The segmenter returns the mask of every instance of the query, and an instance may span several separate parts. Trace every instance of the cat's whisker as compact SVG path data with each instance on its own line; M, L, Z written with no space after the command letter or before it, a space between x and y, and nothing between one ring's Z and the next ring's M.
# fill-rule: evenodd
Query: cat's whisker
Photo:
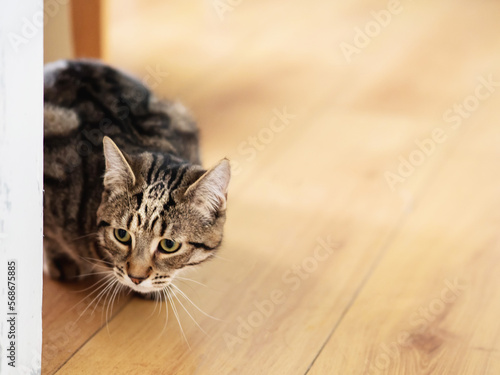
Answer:
M172 291L172 296L179 302L181 306L185 311L188 315L198 327L204 334L208 336L208 335L206 332L199 324L196 320L189 312L184 305L176 295L174 291Z
M234 263L235 261L234 259L226 258L221 256L217 254L213 254L212 257L228 262Z
M198 281L192 279L186 278L185 277L175 276L176 281L177 280L181 280L190 281L202 286L207 287L208 287L207 285Z
M110 286L116 281L114 277L110 277L107 281L106 279L106 283L105 283L100 286L99 285L98 291L100 288L100 292L102 292ZM88 295L90 296L95 293L93 292Z
M182 280L177 280L187 286L189 288L199 297L198 291L197 290L192 287L194 286L189 285L189 284Z
M196 309L206 316L212 319L219 321L224 321L210 315L198 307L177 285L173 284L169 284L172 286L178 291L180 295L193 305Z
M82 277L90 276L95 275L109 274L113 274L113 271L111 270L106 270L108 271L95 272L83 274L79 275Z
M112 293L114 290L115 285L116 287L116 283L113 283L113 287L111 289L110 288L106 294L103 305L104 308L103 309L101 312L101 321L104 314L104 310L105 312L105 320L106 330L108 334L109 337L110 335L108 321L108 315L109 305L108 298L111 292Z
M92 295L100 290L108 284L112 279L112 275L109 275L102 278L95 283L89 287L79 291L74 291L77 292L83 292L89 289L95 288L94 289L90 294L89 294L82 299L76 304L72 307L69 309L71 310L75 309L78 306L83 302L92 296ZM88 304L87 306L84 310L80 315L78 319L83 315L88 308ZM97 284L102 284L100 285L96 287Z
M178 281L177 280L181 282L188 287L199 297L199 292L191 285L186 282L187 281L189 281L204 287L215 291L220 292L220 290L208 285L204 284L193 279L186 278L177 276L176 275L174 281Z
M81 239L96 235L99 233L95 232L93 233L92 233L85 235L74 238L69 240L69 242L71 242Z
M108 333L109 334L110 334L109 330L109 326L108 321L109 323L108 314L108 308L110 308L111 317L113 313L113 308L114 302L121 289L122 284L118 282L118 284L115 284L113 294L112 292L111 299L111 303L108 303L108 306L106 310L106 325Z
M159 307L158 314L156 315L160 315L161 311L162 304L161 303L161 296L159 291L155 291L155 310L153 311L156 311L156 308Z
M110 309L111 315L113 314L113 310L115 301L118 299L119 299L119 295L120 295L123 288L123 284L119 283L118 283L115 288L116 291L111 303L111 307Z
M156 295L155 293L154 296L151 298L154 298L155 302L154 307L149 316L148 315L148 319L151 318L156 310L157 306Z
M82 260L86 261L91 264L95 265L99 265L99 263L103 263L107 265L113 266L115 265L111 262L100 259L91 258L87 257L79 256ZM93 263L96 262L98 263Z
M110 292L108 293L109 299L109 301L107 297L106 300L107 300L106 309L106 324L109 320L108 318L110 309L111 307L111 315L112 313L112 303L116 294L119 289L119 287L118 283L114 283L114 285ZM109 330L108 328L108 332L109 334Z
M116 280L112 279L111 279L107 281L107 282L104 286L94 298L90 304L92 304L97 298L97 301L92 311L91 315L93 315L95 310L97 307L103 296L105 296L108 290L112 287Z
M119 280L114 280L111 285L107 290L103 297L104 298L103 305L103 309L101 312L101 319L102 319L104 314L105 322L105 323L107 327L108 318L107 320L109 304L108 298L110 301L110 296L111 296L118 281ZM109 329L108 332L109 334Z
M127 288L128 289L126 286L121 283L119 285L120 290L119 288L119 294L121 295L120 298L123 296L123 290Z
M190 349L191 349L190 345L185 334L182 326L180 320L177 310L176 305L175 307L175 302L171 296L169 290L168 286L167 288L164 289L172 307L172 309L176 318L183 337L187 344L189 348Z
M155 297L153 297L155 301L154 308L151 313L148 317L148 319L154 314L157 308L158 302L158 298L157 291L153 291L154 294L152 295Z
M113 281L112 277L107 279L102 279L106 281L105 282L89 295L83 299L80 303L91 296L93 294L99 291L100 291L87 306L80 315L77 320L78 321L92 305L97 298L106 290ZM95 306L94 309L92 313L93 314L95 310Z
M159 309L158 316L161 315L162 306L163 306L164 304L167 309L167 317L168 315L168 308L166 300L163 293L162 294L162 290L158 290L157 292L156 290L158 303L159 305Z
M91 303L93 303L97 298L97 300L95 303L94 309L92 311L91 315L93 315L102 298L106 295L110 288L112 288L114 284L117 280L116 279L114 280L111 279L106 285L108 285L103 289L101 291L94 299Z
M164 326L160 335L162 335L166 328L168 323L169 312L168 303L168 299L166 294L166 290L162 289L161 292L162 293L164 297L164 301L166 312L166 317L165 321ZM158 292L160 297L161 297L160 292ZM160 307L160 312L161 310L161 305Z
M98 270L107 271L111 270L114 266L114 264L113 263L98 259L89 258L80 256L81 259L86 262L92 265L91 271L92 270L96 269Z
M189 348L190 350L191 348L186 336L181 323L179 314L173 298L171 292L172 292L168 287L165 289L167 293L167 298L168 296L173 311L179 326L181 333Z
M108 274L110 275L105 276L102 278L97 282L90 287L84 289L81 291L85 291L91 288L94 288L95 285L100 283L102 284L98 286L83 299L84 300L87 298L89 298L95 293L104 287L108 284L113 280L114 276L113 274Z
M84 289L75 291L73 292L78 293L84 292L95 287L99 284L112 278L113 274L112 271L111 273L104 277L99 279L99 280L90 286ZM95 291L94 291L83 299L82 301L91 296Z
M154 291L154 297L155 303L153 311L150 316L152 316L156 310L158 306L158 292L156 291ZM161 309L161 306L160 307Z

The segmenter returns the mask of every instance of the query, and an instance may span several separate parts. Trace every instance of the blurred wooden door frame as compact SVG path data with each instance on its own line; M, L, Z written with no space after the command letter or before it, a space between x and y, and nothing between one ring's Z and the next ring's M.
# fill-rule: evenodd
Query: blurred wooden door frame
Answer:
M104 13L103 8L105 0L71 0L71 19L74 48L74 53L76 58L80 58L84 57L91 58L103 58L103 19Z

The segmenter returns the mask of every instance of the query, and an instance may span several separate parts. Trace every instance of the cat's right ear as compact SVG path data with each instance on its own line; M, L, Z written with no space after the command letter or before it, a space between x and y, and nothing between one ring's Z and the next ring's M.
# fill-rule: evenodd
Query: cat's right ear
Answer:
M187 189L184 195L199 212L208 217L211 218L215 216L220 212L226 210L227 191L231 173L229 160L223 159L214 167L207 171L195 182Z
M134 185L136 181L135 176L131 168L124 155L113 141L109 137L105 136L103 140L103 146L106 168L104 178L104 186L113 190L126 190Z

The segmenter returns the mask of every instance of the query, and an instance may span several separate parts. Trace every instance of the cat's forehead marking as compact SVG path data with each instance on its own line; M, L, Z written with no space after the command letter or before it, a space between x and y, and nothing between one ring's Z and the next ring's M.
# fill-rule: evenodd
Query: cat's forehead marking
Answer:
M166 186L164 182L163 181L159 181L147 187L147 198L153 200L160 200L164 195L166 190Z
M184 164L187 164L183 160L176 156L171 154L150 154L152 156L147 158L150 162L146 173L146 168L143 173L145 177L147 175L146 182L149 184L154 184L155 182L167 180L170 184L175 178L177 173Z
M188 167L183 165L178 167L164 170L160 180L153 182L145 188L143 192L135 195L136 199L136 210L144 213L146 221L152 220L154 213L159 212L160 218L165 218L167 214L176 204L173 194L182 184Z
M134 195L134 197L136 201L136 211L138 211L141 207L143 199L143 195L144 195L142 191Z
M151 222L149 229L149 231L154 231L156 223L158 222L159 216L156 216Z

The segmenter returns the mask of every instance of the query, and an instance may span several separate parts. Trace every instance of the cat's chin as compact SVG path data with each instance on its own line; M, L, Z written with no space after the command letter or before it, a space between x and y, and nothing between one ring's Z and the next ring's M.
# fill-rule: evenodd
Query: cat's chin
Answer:
M148 285L140 285L142 284L137 285L131 282L121 282L125 285L131 289L138 294L142 294L146 295L150 294L152 295L156 294L165 288L168 284L164 285L161 287L155 287ZM146 283L148 282L147 280Z
M167 297L165 293L160 289L149 289L148 292L140 292L136 290L133 290L134 295L135 295L140 298L145 300L162 301L166 301Z
M154 301L159 299L161 301L165 300L164 299L163 295L160 295L156 293L146 293L134 292L135 295L140 298L146 300L152 300Z
M153 288L148 287L144 287L139 285L128 285L132 290L138 293L143 294L148 294L153 292L155 291L151 289Z

